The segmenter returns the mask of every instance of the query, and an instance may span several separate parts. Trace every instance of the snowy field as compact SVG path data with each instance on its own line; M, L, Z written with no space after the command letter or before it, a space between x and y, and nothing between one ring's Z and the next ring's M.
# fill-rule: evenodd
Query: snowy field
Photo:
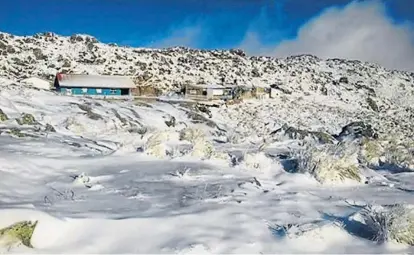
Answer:
M1 252L10 253L197 253L414 253L410 245L396 242L396 235L367 221L367 205L378 206L382 210L393 204L414 204L414 174L406 169L383 168L377 170L359 165L361 181L344 181L332 183L323 183L310 173L293 171L292 151L299 150L300 141L281 137L270 139L267 134L287 122L318 130L322 127L335 134L354 117L357 107L326 102L304 102L308 107L301 112L278 99L270 101L252 101L237 105L212 109L212 118L181 103L129 101L110 101L60 96L49 92L32 89L19 90L11 86L0 91L0 109L8 118L0 123L0 229L21 221L37 221L30 243L32 247L8 240L1 242ZM315 109L326 109L316 116Z

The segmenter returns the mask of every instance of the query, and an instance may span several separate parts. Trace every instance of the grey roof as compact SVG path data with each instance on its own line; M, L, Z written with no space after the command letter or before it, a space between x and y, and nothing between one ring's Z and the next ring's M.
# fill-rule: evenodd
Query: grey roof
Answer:
M204 88L219 89L225 89L226 87L220 85L212 84L192 84L187 86L190 86L188 87L200 88Z
M136 86L131 78L133 77L125 76L98 75L72 74L59 74L57 75L59 86L64 87L73 87L96 88L135 88Z

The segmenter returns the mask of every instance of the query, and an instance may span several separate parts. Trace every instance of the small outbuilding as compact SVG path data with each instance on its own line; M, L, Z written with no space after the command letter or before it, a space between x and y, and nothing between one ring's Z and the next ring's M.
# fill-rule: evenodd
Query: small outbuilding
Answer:
M234 96L232 94L233 90L232 88L218 85L207 84L209 85L201 84L197 84L195 85L186 85L185 90L185 97L189 99L200 100L215 100L230 99Z
M133 81L132 77L126 76L97 75L73 74L64 74L58 73L55 78L54 85L55 89L59 92L66 95L85 96L95 96L114 97L131 96L131 90L136 87Z

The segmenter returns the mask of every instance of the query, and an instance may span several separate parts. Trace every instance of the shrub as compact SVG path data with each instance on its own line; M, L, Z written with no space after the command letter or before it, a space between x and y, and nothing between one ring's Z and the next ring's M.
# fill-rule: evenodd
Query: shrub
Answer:
M27 135L21 132L22 131L17 128L11 128L9 132L9 134L13 135L12 136L21 138L23 137L27 137Z
M393 165L396 166L400 168L408 169L412 169L414 166L414 155L410 148L408 144L402 143L399 143L395 144L389 144L386 148L383 159L385 162L382 163Z
M414 210L412 206L396 204L387 208L380 206L368 206L359 213L368 229L374 236L374 241L381 243L389 241L393 241L404 244L414 245Z
M205 140L205 135L203 131L199 129L189 128L184 128L180 133L180 140L183 140L188 141L192 143L194 143Z
M3 241L5 241L8 246L21 243L26 246L32 248L33 248L30 241L38 221L34 222L24 221L23 222L19 222L7 227L0 230L0 236Z
M363 159L372 165L378 165L380 164L388 166L392 166L397 167L403 169L414 169L414 155L412 149L412 144L406 141L402 141L394 137L390 137L387 141L383 141L368 139L362 139L362 146L361 155Z
M214 149L212 144L208 141L207 141L204 133L202 130L193 128L184 128L180 133L180 140L184 140L190 142L193 146L191 155L195 157L206 158L210 158L212 157L214 153Z
M168 140L169 138L169 133L165 132L158 132L153 134L147 139L147 140L144 146L144 150L147 154L160 158L164 158L166 155L166 147L163 142Z
M364 160L370 164L373 165L378 165L380 159L383 155L384 151L384 148L380 142L380 141L375 140L371 139L363 139L362 142L361 154Z
M318 147L310 143L306 143L304 147L300 150L291 152L292 157L297 160L297 172L302 173L308 173L315 177L315 179L321 183L334 183L343 182L346 180L353 180L358 182L362 182L362 176L360 172L357 157L357 147L352 143L341 143L337 145L325 145Z
M8 120L8 116L0 109L0 122L2 122Z
M17 121L19 125L33 125L38 124L33 115L26 113L24 113L20 116L22 117L15 120Z

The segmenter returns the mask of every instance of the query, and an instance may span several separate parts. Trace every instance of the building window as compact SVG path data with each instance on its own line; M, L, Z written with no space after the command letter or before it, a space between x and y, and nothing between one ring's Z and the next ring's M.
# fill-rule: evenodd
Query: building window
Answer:
M87 88L82 88L82 93L87 93Z
M96 89L96 93L98 94L102 94L102 89Z
M110 94L116 94L117 92L117 90L115 89L110 89Z

